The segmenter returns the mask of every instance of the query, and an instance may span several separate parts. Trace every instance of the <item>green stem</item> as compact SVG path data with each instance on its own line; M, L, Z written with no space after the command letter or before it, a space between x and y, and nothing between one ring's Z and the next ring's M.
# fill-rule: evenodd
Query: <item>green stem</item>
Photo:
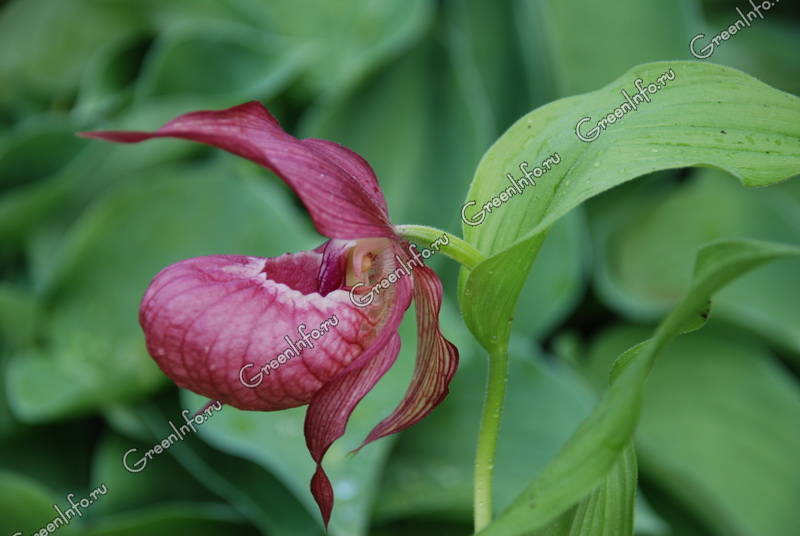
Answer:
M489 360L487 385L481 419L477 445L474 481L474 525L476 534L488 525L492 518L492 482L497 444L506 389L508 366L508 355L507 346L496 348L490 353Z
M395 227L395 231L402 237L422 244L426 247L440 252L463 265L470 270L484 260L485 256L473 246L464 240L444 231L431 227L419 225L400 225Z

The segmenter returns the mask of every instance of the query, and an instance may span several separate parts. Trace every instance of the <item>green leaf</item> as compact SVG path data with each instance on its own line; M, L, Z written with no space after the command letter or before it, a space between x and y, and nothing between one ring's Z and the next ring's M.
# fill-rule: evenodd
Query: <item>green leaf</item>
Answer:
M553 102L521 118L484 154L466 199L480 207L511 186L505 174L521 177L519 164L525 160L532 169L554 153L560 155L560 162L528 188L488 215L479 226L464 225L464 237L489 257L469 273L462 269L460 296L465 322L485 348L502 347L510 331L510 323L519 293L548 229L559 218L586 199L633 178L662 169L701 165L717 167L736 175L747 186L762 186L784 180L800 171L800 98L775 90L736 70L692 61L639 65L602 90ZM671 69L676 78L616 124L612 124L592 143L580 141L575 134L576 124L582 117L603 118L626 100L619 91L634 91L634 80L641 78L646 85ZM467 209L467 218L476 217Z
M797 183L785 183L769 189L749 191L739 188L721 173L713 170L704 170L673 191L665 191L657 185L618 193L612 192L602 203L592 207L592 230L600 268L596 273L598 294L607 304L634 320L650 320L672 307L689 286L691 273L690 255L704 243L717 238L743 237L800 244L800 220L797 216L800 202L791 197ZM772 265L742 278L721 291L715 302L715 314L768 338L800 356L800 311L786 295L800 295L800 282L796 276L800 267L800 260L792 260ZM624 211L624 207L637 206L635 211ZM660 253L665 250L672 252L668 257Z
M37 98L66 97L77 85L88 63L87 59L101 44L125 34L129 35L140 30L140 22L127 11L121 11L111 2L97 2L89 0L17 0L4 7L0 16L0 106L16 99L27 101Z
M11 535L21 532L26 535L39 531L58 516L51 493L37 482L14 473L2 471L0 475L0 495L3 499L0 503L0 533ZM59 527L59 533L67 535L76 533L73 526L67 525ZM64 507L63 503L59 506Z
M309 61L308 47L287 51L271 40L267 39L262 32L240 24L224 24L218 22L175 26L162 33L149 52L141 74L137 80L136 97L142 99L166 95L204 96L208 103L203 108L226 107L245 100L268 99L286 86Z
M103 519L84 532L85 536L172 536L176 534L191 534L195 536L243 536L252 534L252 528L246 525L240 517L226 505L218 504L188 504L186 505L169 505L159 506L144 510L140 510Z
M158 465L138 472L129 472L123 464L125 453L134 448L138 449L138 453L131 454L128 460L129 465L134 463L157 442L154 438L150 443L135 442L115 434L106 434L100 441L93 460L92 489L104 483L112 492L92 507L91 514L94 518L107 516L133 510L142 510L158 505L199 502L211 503L217 501L217 497L202 486L177 462L171 456L161 456L152 465ZM177 427L183 423L176 422Z
M319 536L321 529L317 520L311 516L288 488L261 466L236 453L228 454L210 447L197 435L192 433L166 451L211 492L223 498L238 511L247 518L264 534L290 534L300 536ZM123 410L131 414L131 419L139 420L148 431L148 436L153 445L174 433L169 424L170 420L177 426L181 426L183 408L171 399L168 404L129 407ZM143 470L158 472L158 464L170 465L170 460L158 459ZM193 413L199 407L194 405L187 409ZM214 420L203 426L214 426Z
M604 3L591 0L514 0L517 30L523 53L526 57L525 65L532 92L546 102L558 97L589 91L610 82L616 74L627 69L632 65L661 60L690 59L688 44L692 29L697 28L700 22L693 0L658 0L647 2L636 0L618 0L611 9Z
M33 116L35 117L17 126L6 136L0 139L0 192L11 188L46 177L56 172L73 158L78 151L86 144L86 140L82 140L74 135L77 126L72 122L49 116Z
M706 329L679 339L665 351L649 379L636 441L642 473L720 535L767 536L792 536L800 531L800 473L795 458L800 450L800 387L764 346L752 337L728 326L718 325L713 320ZM645 336L646 328L621 326L605 332L593 347L588 364L597 383L606 383L607 371L615 356Z
M577 306L587 287L590 244L588 229L584 212L579 208L565 216L554 224L532 267L519 297L514 315L514 328L518 333L541 339L567 317Z
M635 448L631 442L623 448L619 459L599 485L585 498L547 526L532 533L531 536L631 536L634 532L634 503L636 496L637 472Z
M90 471L93 442L89 439L95 427L93 423L82 421L73 421L67 424L52 425L44 427L17 427L3 437L0 443L0 471L14 472L36 481L40 485L45 486L49 491L63 498L69 493L73 492L79 494L88 488L88 475ZM74 437L82 437L83 441L74 441Z
M658 356L671 340L682 333L700 327L708 314L708 301L715 292L742 274L772 260L800 255L800 248L754 241L727 241L715 243L704 248L698 254L693 284L684 300L664 319L650 339L628 350L617 359L611 375L611 385L594 411L540 475L501 516L479 534L483 536L503 536L522 535L546 527L576 505L580 508L592 499L591 492L607 476L631 441L638 421L645 382Z
M773 86L794 94L800 93L800 79L797 75L800 65L800 59L794 52L800 45L800 30L798 23L790 17L781 18L779 14L770 16L753 24L745 31L737 32L736 37L715 48L711 61L746 71ZM707 24L706 39L700 42L704 45L722 30L728 28L737 15L734 6L727 4L715 14ZM742 8L745 12L750 10Z

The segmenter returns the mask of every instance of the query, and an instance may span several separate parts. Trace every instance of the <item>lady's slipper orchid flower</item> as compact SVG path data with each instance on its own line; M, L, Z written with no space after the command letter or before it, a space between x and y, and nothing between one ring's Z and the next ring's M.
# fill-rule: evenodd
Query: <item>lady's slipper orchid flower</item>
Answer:
M183 138L215 146L256 162L274 172L294 190L308 210L318 231L331 239L314 250L268 258L227 255L215 255L184 260L164 269L153 279L141 302L139 317L149 352L165 374L181 387L243 410L274 411L308 404L305 425L306 444L317 465L310 487L327 526L333 504L333 489L320 464L328 447L343 434L351 412L394 362L401 346L397 328L413 297L415 301L418 331L417 361L410 386L398 407L372 430L362 445L405 429L422 419L444 399L458 362L457 349L439 332L438 319L442 296L442 283L390 224L387 207L373 170L362 157L334 142L316 139L297 139L282 130L277 120L260 103L252 102L221 111L203 111L181 115L154 132L112 131L90 132L82 135L116 142L133 143L159 137ZM352 288L371 289L369 302L354 304Z

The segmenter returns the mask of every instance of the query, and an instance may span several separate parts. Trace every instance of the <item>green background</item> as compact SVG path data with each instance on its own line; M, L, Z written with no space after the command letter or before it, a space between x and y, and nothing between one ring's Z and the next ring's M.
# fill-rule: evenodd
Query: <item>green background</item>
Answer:
M170 433L169 420L180 425L182 408L199 409L204 400L172 386L147 355L137 320L138 303L152 275L182 258L221 253L272 256L314 247L321 241L300 203L276 177L248 162L208 148L173 140L121 147L74 137L76 131L105 128L155 128L179 113L261 100L295 136L331 138L361 153L377 171L394 222L432 225L460 235L460 209L479 157L517 117L554 99L597 89L644 61L690 59L689 42L698 32L714 35L734 22L747 2L671 0L449 0L15 0L0 3L0 455L0 534L33 533L52 520L70 492L81 498L103 483L109 491L59 534L116 535L319 535L323 531L307 485L314 468L302 436L303 408L277 413L244 413L229 407L135 475L122 468L122 454L133 447L145 451ZM696 248L715 238L745 237L800 244L800 187L795 180L764 190L747 190L717 171L693 169L660 173L601 195L555 224L530 274L515 317L509 390L495 474L496 509L503 509L535 477L594 406L614 357L646 336L687 288ZM709 328L676 341L652 375L637 438L641 477L635 525L640 535L795 536L800 533L800 261L782 261L751 273L719 294ZM402 397L414 362L414 328L411 314L402 329L405 343L397 364L355 411L346 434L325 457L337 498L329 532L334 536L459 535L471 533L472 462L485 374L485 357L459 318L455 298L455 264L432 258L445 284L444 333L461 349L462 363L447 400L426 420L395 438L382 439L352 458L346 455ZM800 7L785 0L717 49L710 61L739 68L779 89L800 95Z

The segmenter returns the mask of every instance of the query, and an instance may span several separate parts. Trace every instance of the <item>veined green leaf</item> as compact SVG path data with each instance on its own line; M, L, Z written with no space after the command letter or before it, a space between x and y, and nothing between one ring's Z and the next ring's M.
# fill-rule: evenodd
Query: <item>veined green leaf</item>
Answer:
M598 269L595 273L595 284L599 296L608 306L637 321L658 319L680 300L691 282L691 254L710 240L741 237L800 245L800 201L793 199L792 194L800 191L798 182L787 182L768 189L748 190L741 188L719 171L705 168L672 191L664 191L663 184L648 184L643 188L621 188L619 192L610 192L589 209ZM800 281L798 277L799 259L775 264L741 278L719 293L715 301L715 313L747 330L755 332L792 351L795 357L800 357L800 310L790 296L800 296Z
M616 463L602 482L584 499L564 513L556 520L540 530L535 531L531 536L632 536L634 529L634 506L636 497L637 479L636 453L632 442L628 442Z
M800 387L788 371L758 339L743 331L717 321L716 304L714 316L704 330L681 337L666 349L648 380L636 442L642 472L650 482L665 492L718 535L767 536L795 536L800 530L800 468L795 461L800 444ZM591 378L602 390L607 384L607 370L619 353L649 335L649 328L625 325L606 330L592 347L587 366Z
M466 219L477 222L476 211L513 186L505 174L521 178L520 163L526 162L530 171L551 157L550 170L536 179L536 183L492 209L478 226L464 224L464 237L489 257L469 273L462 269L460 293L463 314L467 324L485 348L502 347L508 339L512 314L522 285L551 224L585 200L623 182L657 170L703 165L721 168L737 176L745 186L765 186L800 173L800 98L774 89L741 72L707 63L687 62L660 62L635 67L610 85L592 93L560 100L533 111L518 121L484 154L466 199L476 204L464 210ZM675 77L646 101L617 119L612 113L628 102L622 92L636 92L635 81L647 86L669 72ZM576 134L576 123L587 117L592 118L583 128L590 128L607 115L615 119L593 142L580 141Z
M501 516L479 534L483 536L504 536L523 535L561 521L560 516L578 504L577 513L595 498L591 493L617 463L632 439L639 417L645 381L657 357L670 341L683 332L700 328L708 315L708 301L715 292L742 274L774 259L800 255L800 248L778 244L744 240L718 242L705 247L698 254L693 283L685 298L660 324L651 338L623 353L617 360L611 374L611 385L596 408L542 473ZM603 534L590 531L582 534Z

